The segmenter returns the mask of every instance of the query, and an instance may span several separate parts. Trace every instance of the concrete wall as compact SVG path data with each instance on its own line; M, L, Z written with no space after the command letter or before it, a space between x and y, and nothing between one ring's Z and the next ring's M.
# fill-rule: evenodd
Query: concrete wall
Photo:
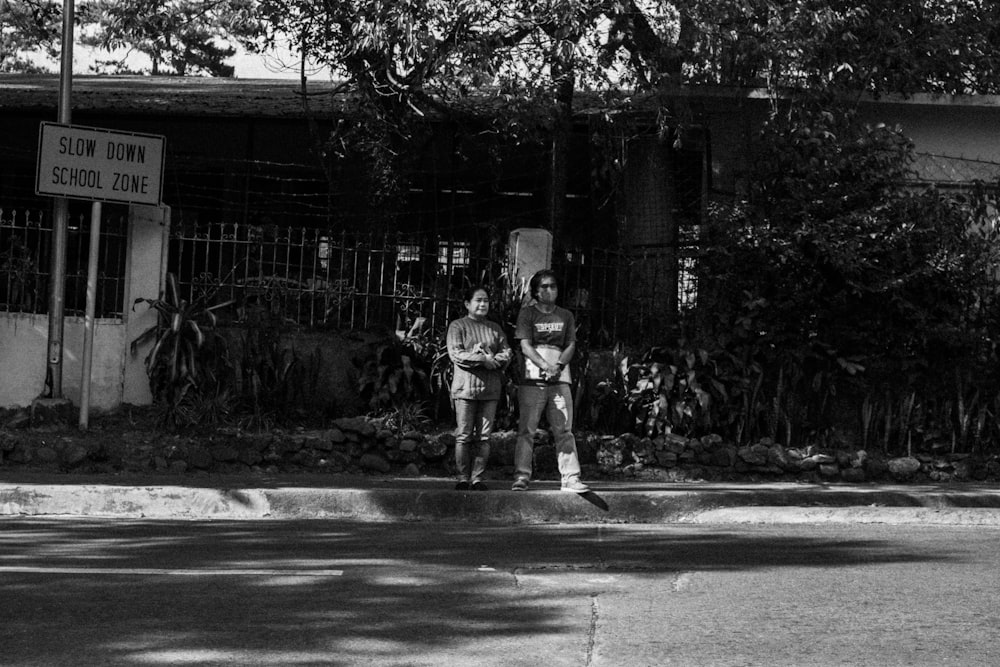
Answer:
M125 311L123 319L98 319L95 323L90 392L91 410L112 410L123 403L150 404L151 398L143 362L151 344L139 347L134 355L130 351L131 342L143 331L156 323L156 314L143 304L132 310L134 298L158 296L165 267L162 249L169 230L169 208L131 207L129 219L129 255L126 270ZM0 407L26 407L46 392L45 380L47 369L48 316L0 312ZM82 317L66 317L64 321L63 346L63 396L78 406L81 398L84 321Z

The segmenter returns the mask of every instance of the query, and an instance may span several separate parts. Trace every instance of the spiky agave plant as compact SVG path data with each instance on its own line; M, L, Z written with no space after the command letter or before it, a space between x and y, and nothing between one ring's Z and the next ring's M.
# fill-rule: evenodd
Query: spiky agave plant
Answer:
M217 403L220 398L225 399L232 387L233 367L229 358L228 346L225 339L216 329L217 319L215 312L232 304L233 300L207 305L208 297L200 297L190 302L180 297L175 275L168 273L164 293L157 299L137 298L132 307L144 302L158 313L158 322L137 337L131 344L131 350L134 355L140 345L152 339L154 343L144 362L154 400L164 406L163 422L176 426L182 406L187 402L207 399Z

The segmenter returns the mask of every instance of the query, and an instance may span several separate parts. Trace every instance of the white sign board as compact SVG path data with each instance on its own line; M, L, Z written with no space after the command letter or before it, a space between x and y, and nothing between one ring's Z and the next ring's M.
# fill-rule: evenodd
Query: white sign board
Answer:
M161 204L165 141L163 136L112 131L98 128L43 122L40 129L35 192L39 195L134 204L157 205Z

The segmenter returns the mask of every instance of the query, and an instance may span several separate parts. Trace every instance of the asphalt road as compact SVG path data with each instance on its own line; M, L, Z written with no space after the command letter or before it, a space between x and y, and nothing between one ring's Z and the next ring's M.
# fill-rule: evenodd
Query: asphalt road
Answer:
M441 523L360 523L340 521L270 521L200 522L9 517L0 519L0 664L10 667L45 665L536 665L608 666L697 665L969 665L1000 665L1000 601L1000 530L995 528L865 525L581 525L483 526Z

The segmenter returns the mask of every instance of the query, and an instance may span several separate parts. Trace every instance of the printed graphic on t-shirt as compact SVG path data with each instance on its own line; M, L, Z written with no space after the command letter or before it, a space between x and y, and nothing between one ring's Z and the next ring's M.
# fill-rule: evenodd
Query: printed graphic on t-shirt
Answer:
M535 328L538 333L558 333L563 331L564 323L560 321L558 322L535 322Z

